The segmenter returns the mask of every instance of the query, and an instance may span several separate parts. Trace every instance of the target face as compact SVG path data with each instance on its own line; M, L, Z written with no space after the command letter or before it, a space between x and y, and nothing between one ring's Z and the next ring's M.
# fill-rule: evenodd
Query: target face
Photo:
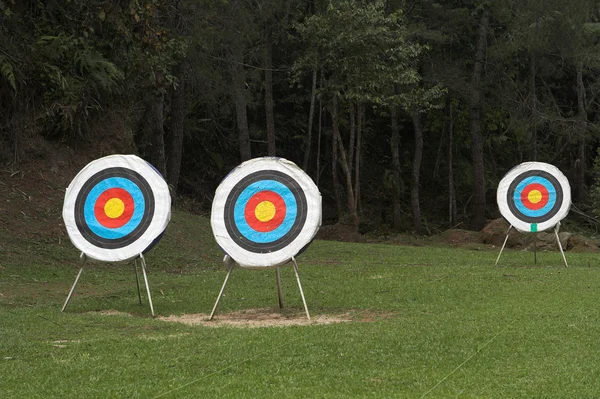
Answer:
M568 214L571 202L570 186L566 177L561 173L559 169L549 164L537 162L528 162L519 165L508 172L498 185L497 200L500 211L507 221L520 231L531 232L543 231L553 227Z
M247 161L232 171L223 181L216 192L211 213L211 223L217 243L239 264L244 267L273 267L286 263L308 245L320 227L321 221L321 197L317 187L305 173L293 163L281 158L264 157Z
M167 184L162 177L150 164L135 155L113 155L96 160L87 165L74 179L67 190L63 210L63 215L69 236L74 245L88 256L95 259L105 261L119 261L131 259L148 250L165 230L170 218L171 201Z

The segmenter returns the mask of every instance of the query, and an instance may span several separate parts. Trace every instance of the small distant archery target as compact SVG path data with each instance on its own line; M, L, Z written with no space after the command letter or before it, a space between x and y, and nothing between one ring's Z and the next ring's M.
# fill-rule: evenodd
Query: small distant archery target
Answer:
M75 246L89 257L104 261L119 261L131 259L148 250L157 240L165 230L170 219L171 200L167 184L155 168L144 160L134 155L112 155L93 161L81 170L71 183L66 192L63 210L63 216L69 237Z
M500 182L497 191L497 200L500 211L507 221L520 231L529 232L543 231L553 227L568 214L571 203L571 194L569 182L559 169L552 165L538 162L527 162L519 165L509 171Z
M211 215L211 225L217 242L225 252L243 267L257 268L278 266L287 262L311 242L321 225L321 194L309 176L293 163L282 158L264 157L246 161L235 169L222 181L215 194Z

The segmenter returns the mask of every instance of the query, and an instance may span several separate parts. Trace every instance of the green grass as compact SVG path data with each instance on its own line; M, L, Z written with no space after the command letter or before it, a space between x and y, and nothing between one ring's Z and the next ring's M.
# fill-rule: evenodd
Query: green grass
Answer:
M442 398L595 398L600 390L600 343L600 266L594 254L567 253L570 268L564 268L559 252L539 252L536 266L531 253L507 250L501 260L502 267L493 267L498 249L477 251L435 247L412 247L315 241L299 259L303 286L312 315L354 314L355 321L341 324L259 328L215 328L169 323L149 317L148 306L138 306L134 272L131 265L94 264L87 266L66 314L59 311L77 270L77 253L70 243L42 240L23 244L7 236L0 257L0 398L83 398L134 397L195 398L353 397ZM216 247L206 219L176 212L165 238L147 257L155 309L159 315L210 312L225 275L220 250ZM219 309L221 314L231 311L278 306L274 270L262 271L235 269ZM299 311L302 305L292 268L284 266L282 273L285 304ZM110 309L131 314L106 316L95 311Z

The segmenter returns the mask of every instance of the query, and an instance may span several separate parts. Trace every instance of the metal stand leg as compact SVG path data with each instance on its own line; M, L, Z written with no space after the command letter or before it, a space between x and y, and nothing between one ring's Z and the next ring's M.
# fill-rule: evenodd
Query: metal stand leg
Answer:
M296 261L294 257L292 255L292 260L296 277L301 295L305 310L308 320L311 320L310 315L307 306L306 302L301 283L299 275L298 266Z
M567 261L562 247L558 233L560 226L560 221L556 226L554 231L561 254L566 268L567 267L568 267Z
M146 272L146 263L143 254L139 255L141 261L142 271L146 287L148 298L152 316L154 317L155 316L152 299L151 296L149 285Z
M220 291L217 299L208 320L211 321L216 311L218 305L229 279L231 273L234 267L235 263L233 259L227 255L226 255L224 259L224 263L228 266L228 271L224 282Z
M142 305L141 292L140 293L139 275L138 270L137 259L134 259L134 267L136 276L136 280L137 290L138 294L139 304Z
M510 225L507 231L506 237L503 244L499 254L495 263L495 267L497 265L501 255L504 249L508 239L510 231L512 227L512 225Z
M276 269L276 275L278 294L279 306L280 310L284 308L282 292L281 281L280 269L278 266Z
M78 273L71 289L61 310L61 312L64 312L69 302L72 295L73 294L79 279L83 271L84 267L85 264L87 260L87 256L82 252L80 255L80 269Z

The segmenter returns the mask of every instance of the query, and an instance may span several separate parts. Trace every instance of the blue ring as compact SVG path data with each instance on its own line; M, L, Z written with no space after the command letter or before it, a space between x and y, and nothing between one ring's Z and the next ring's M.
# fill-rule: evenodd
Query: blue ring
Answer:
M288 187L281 183L274 180L262 180L251 184L244 189L236 201L234 209L234 221L237 228L242 235L249 240L256 243L271 243L281 238L287 234L293 226L297 215L297 203L294 195ZM248 224L245 217L245 208L250 198L261 191L272 191L281 196L284 201L286 208L286 215L280 226L269 232L260 232L251 228Z
M556 190L553 184L548 180L539 176L532 176L524 179L518 184L514 192L514 203L518 211L528 217L539 217L543 216L552 210L556 202ZM526 186L534 183L540 184L546 188L548 192L548 202L544 207L537 210L533 210L526 207L521 200L521 194Z
M144 215L145 206L145 202L143 194L139 187L129 179L118 177L111 177L101 181L92 188L85 201L83 211L86 224L93 233L104 239L118 239L124 237L132 232L140 223ZM108 228L99 223L95 215L94 207L99 196L107 190L114 188L121 188L128 192L132 197L134 202L134 211L130 220L124 225L117 228Z

